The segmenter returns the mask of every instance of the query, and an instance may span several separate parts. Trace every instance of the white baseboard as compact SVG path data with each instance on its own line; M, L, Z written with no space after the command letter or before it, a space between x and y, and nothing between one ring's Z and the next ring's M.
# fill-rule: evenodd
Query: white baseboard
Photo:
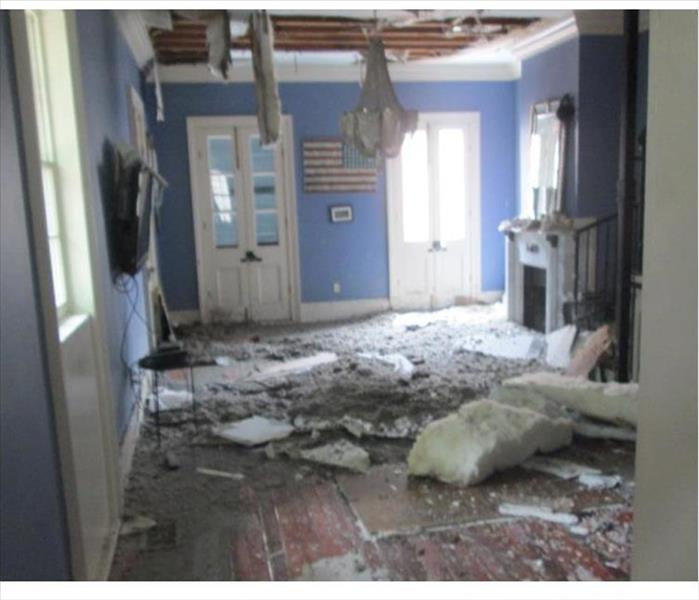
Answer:
M389 310L389 302L387 298L378 298L376 299L368 299L327 302L315 302L301 303L300 317L301 322L316 322L333 321L347 319L379 313Z
M182 311L168 311L168 315L172 322L174 326L191 324L200 321L200 315L199 310L184 310Z
M123 501L124 494L132 466L134 454L138 440L140 436L140 430L143 419L145 403L147 399L150 395L152 387L152 377L149 371L144 372L141 387L141 401L134 409L129 423L121 444L119 457L120 467L120 483L122 492L121 496Z
M504 295L504 291L500 290L494 290L490 291L482 291L474 297L456 297L456 304L468 304L474 301L489 304L500 302Z

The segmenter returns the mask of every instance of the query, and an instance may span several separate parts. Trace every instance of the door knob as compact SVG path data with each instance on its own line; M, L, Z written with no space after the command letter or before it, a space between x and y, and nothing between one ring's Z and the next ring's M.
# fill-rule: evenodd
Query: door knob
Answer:
M256 256L254 252L249 250L247 250L245 255L241 260L241 262L261 262L263 258Z
M447 247L442 245L440 240L434 240L430 248L429 247L428 252L433 252L446 251Z

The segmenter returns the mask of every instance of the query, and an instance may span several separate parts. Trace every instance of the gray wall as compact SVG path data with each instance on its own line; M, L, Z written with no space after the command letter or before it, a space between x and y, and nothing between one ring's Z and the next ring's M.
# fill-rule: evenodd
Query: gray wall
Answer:
M0 13L0 213L0 573L1 580L61 580L70 578L69 553L56 439L43 343L42 322L31 242L31 228L24 188L17 101L8 12Z
M697 580L697 13L693 11L651 11L650 26L648 123L643 290L642 295L643 311L641 331L640 414L637 449L637 477L632 565L632 578L639 580Z

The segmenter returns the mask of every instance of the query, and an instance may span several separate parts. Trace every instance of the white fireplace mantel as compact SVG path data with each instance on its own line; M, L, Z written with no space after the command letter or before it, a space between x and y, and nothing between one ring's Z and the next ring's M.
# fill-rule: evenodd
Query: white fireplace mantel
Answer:
M565 303L573 300L575 255L574 229L569 228L557 230L545 231L540 230L506 231L506 303L508 320L524 324L524 267L529 266L546 270L546 285L545 332L548 333L564 326L563 308ZM578 228L588 223L590 219L581 219L573 225Z

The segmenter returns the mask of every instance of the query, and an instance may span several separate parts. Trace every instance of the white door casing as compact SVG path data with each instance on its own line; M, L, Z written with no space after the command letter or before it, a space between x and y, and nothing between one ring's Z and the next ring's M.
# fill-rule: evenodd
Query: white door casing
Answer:
M232 320L279 321L290 320L299 314L297 249L296 238L291 119L284 115L282 140L272 148L260 148L256 117L188 117L188 128L193 210L197 251L200 314L204 322L219 319ZM215 197L223 189L224 196Z
M391 306L395 309L431 309L447 306L462 298L477 298L481 293L480 228L480 121L479 113L420 113L416 134L407 137L400 156L387 162L390 292Z

